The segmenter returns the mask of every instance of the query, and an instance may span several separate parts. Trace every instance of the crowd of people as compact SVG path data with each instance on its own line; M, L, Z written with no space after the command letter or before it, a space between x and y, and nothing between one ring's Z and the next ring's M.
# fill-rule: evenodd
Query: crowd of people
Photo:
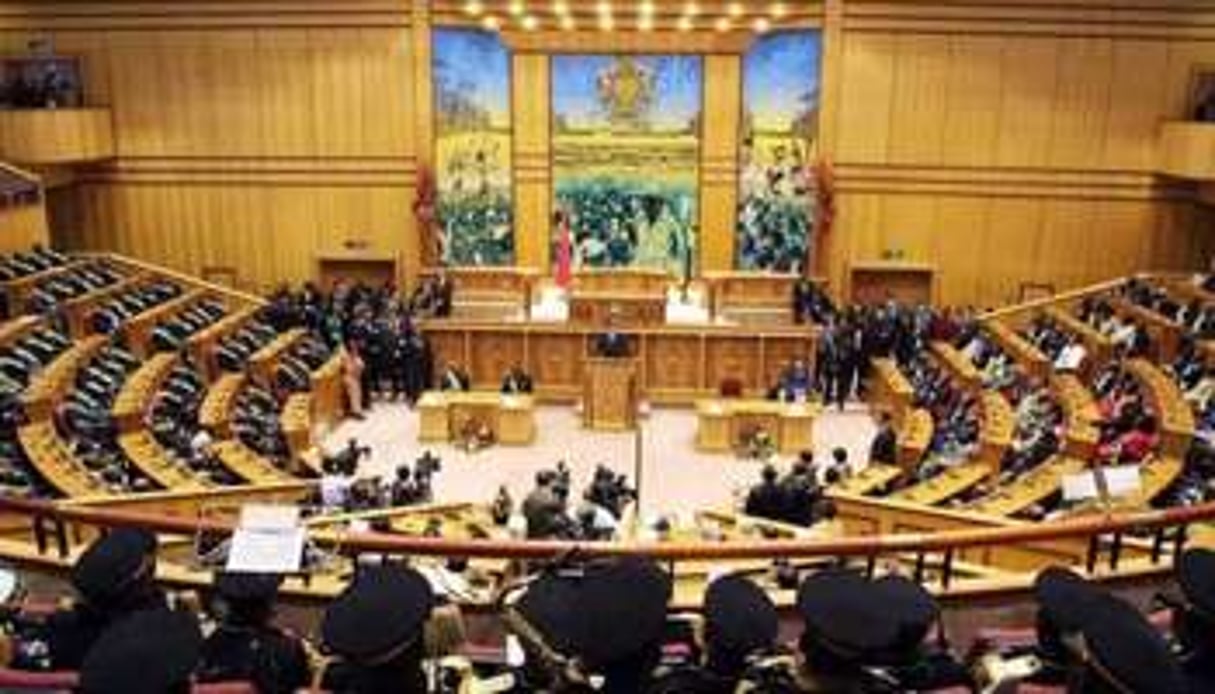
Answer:
M979 637L965 653L949 644L939 605L928 590L890 565L873 574L843 565L809 569L785 565L781 580L794 594L792 613L801 633L791 638L761 577L731 572L710 579L696 613L672 610L676 578L652 560L630 557L595 559L567 556L535 567L502 587L495 603L502 627L517 645L518 655L472 661L462 614L422 568L393 560L358 561L346 587L325 607L316 631L303 635L280 626L279 601L285 577L273 574L218 572L205 592L166 592L157 582L158 538L142 529L117 528L99 537L75 561L70 576L75 595L71 605L47 614L3 614L7 666L32 671L76 671L81 694L165 694L188 691L193 683L246 683L267 694L289 694L315 685L335 694L418 694L475 691L631 694L723 694L740 691L774 694L809 692L1019 691L1018 686L1054 687L1073 693L1198 694L1215 686L1215 551L1190 548L1176 559L1176 582L1159 597L1173 615L1165 631L1135 605L1070 570L1051 566L1038 574L1033 589L1036 617L1026 637Z

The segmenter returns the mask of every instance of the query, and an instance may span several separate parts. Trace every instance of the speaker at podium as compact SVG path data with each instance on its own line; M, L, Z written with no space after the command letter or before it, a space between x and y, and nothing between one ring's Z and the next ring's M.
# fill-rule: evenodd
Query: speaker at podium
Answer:
M625 357L607 357L596 356L586 358L584 364L583 409L583 425L589 429L621 431L635 428L638 405L638 393L636 375L636 360Z

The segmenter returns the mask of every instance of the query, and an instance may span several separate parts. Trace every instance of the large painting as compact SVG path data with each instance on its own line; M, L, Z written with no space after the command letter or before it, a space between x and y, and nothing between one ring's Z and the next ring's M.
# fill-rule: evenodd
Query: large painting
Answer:
M437 219L439 229L438 254L445 265L509 265L515 261L512 216L510 54L496 33L461 29L435 29L433 36L433 74L435 98Z
M566 256L558 250L567 239L572 267L641 267L665 270L674 275L694 274L697 251L699 156L703 63L698 56L635 55L562 55L552 57L552 146L554 189L553 259Z
M741 139L741 176L736 245L738 269L800 272L809 259L814 230L814 184L813 167L817 154L817 133L820 93L821 31L801 30L768 34L757 39L743 60L743 117Z

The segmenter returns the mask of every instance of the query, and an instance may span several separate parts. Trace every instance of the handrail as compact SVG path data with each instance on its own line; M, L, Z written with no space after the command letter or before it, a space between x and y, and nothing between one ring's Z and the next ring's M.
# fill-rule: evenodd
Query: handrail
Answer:
M318 534L314 539L321 545L340 545L344 552L511 559L546 559L569 553L590 557L632 555L667 561L834 557L865 557L903 553L951 553L970 548L1070 540L1185 526L1198 522L1215 520L1215 502L1202 505L1117 514L1103 514L1059 521L998 528L820 539L788 539L725 543L697 542L582 542L551 540L510 540L456 539L404 536L372 532ZM49 502L0 497L0 510L39 519L106 527L140 527L164 534L193 535L199 532L231 532L235 524L216 520L194 519L136 512L57 505Z

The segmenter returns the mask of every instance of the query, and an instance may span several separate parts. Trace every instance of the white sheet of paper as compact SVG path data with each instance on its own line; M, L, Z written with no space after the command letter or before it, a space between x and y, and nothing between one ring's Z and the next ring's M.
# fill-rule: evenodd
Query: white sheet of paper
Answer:
M1104 468L1104 473L1107 491L1111 497L1123 497L1138 494L1141 490L1141 473L1139 465L1124 465Z
M226 566L226 571L242 573L297 573L300 569L305 539L305 529L299 527L286 529L268 529L242 528L235 531L232 538Z
M238 526L242 528L281 529L293 529L299 525L299 507L291 505L257 504L246 504L241 507L240 518Z
M1062 482L1064 501L1082 501L1097 498L1099 494L1097 483L1094 474L1088 471L1064 476Z

